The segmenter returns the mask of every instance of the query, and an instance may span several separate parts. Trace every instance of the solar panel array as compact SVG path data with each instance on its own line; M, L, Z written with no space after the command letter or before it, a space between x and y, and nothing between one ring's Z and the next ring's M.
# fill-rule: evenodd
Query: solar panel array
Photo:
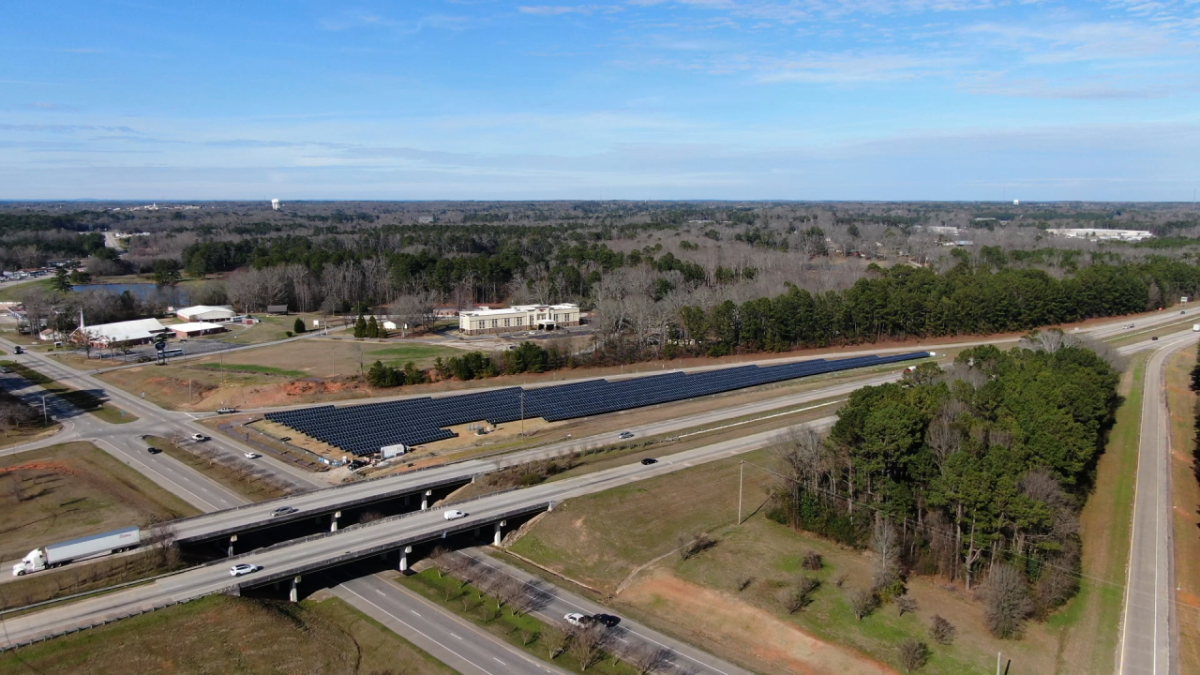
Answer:
M341 407L330 405L265 414L266 418L358 456L379 452L380 447L402 443L411 446L451 438L457 435L443 428L482 420L494 425L534 417L558 421L660 404L815 375L924 358L928 351L886 356L868 356L831 361L821 359L773 366L744 366L690 374L675 372L610 382L602 379L526 390L516 387L437 398L424 397L417 399Z

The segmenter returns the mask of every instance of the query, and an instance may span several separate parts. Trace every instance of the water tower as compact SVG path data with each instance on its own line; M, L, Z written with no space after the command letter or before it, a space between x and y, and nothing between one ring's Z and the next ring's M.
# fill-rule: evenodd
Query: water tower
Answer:
M280 210L281 206L281 203L279 199L271 199L271 205L272 209L276 211Z

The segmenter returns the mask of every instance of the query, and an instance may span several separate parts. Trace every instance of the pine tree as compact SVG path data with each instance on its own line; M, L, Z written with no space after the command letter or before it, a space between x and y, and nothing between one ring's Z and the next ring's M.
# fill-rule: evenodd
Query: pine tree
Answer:
M380 337L380 327L375 317L371 316L367 325L366 332L366 336L372 338L376 338Z
M355 338L361 338L366 337L367 329L367 324L365 318L360 314L353 330L353 334Z
M294 333L299 334L304 333L306 330L304 320L298 317L295 320L293 330Z

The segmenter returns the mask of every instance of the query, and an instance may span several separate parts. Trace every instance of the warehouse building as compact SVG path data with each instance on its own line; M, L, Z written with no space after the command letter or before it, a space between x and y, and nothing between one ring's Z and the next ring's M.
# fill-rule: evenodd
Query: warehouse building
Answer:
M190 322L203 322L228 321L236 315L231 306L214 306L198 305L189 307L182 308L176 311L176 315L182 320Z
M156 318L143 319L90 326L80 326L73 335L81 334L86 336L92 346L99 348L107 348L120 343L127 343L132 345L150 343L156 335L167 332L169 329L161 324Z
M580 324L580 311L578 305L569 303L549 305L520 305L504 308L467 310L459 313L460 331L466 335L512 332L534 330L548 330Z

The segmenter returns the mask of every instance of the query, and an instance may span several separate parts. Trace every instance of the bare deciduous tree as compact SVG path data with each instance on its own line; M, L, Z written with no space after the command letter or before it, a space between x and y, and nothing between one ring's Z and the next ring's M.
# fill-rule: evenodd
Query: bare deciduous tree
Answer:
M939 615L934 615L931 621L929 632L932 639L942 645L949 645L953 643L956 633L955 627L947 620Z
M989 629L995 636L1005 639L1020 637L1025 621L1034 611L1034 605L1030 597L1026 581L1020 571L1006 564L1001 563L994 566L984 587L985 613Z
M877 606L878 600L875 594L865 589L855 589L850 591L849 596L849 600L852 610L855 615L856 619L860 621L871 613Z

